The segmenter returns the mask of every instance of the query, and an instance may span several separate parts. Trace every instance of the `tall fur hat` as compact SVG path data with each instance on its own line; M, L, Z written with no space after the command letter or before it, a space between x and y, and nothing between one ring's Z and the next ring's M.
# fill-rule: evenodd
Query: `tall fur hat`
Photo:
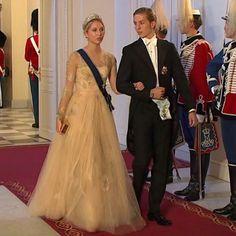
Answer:
M193 11L191 3L191 0L180 0L178 5L178 24L183 27L185 27L189 22L189 21L193 20Z
M157 21L156 28L159 31L167 30L169 27L169 21L166 15L166 14L163 2L162 0L155 0L151 7L151 8L155 14L156 16Z
M38 31L38 9L36 9L32 11L31 16L31 27L32 27L34 31Z
M7 38L5 34L1 31L0 32L0 47L3 48L5 44Z

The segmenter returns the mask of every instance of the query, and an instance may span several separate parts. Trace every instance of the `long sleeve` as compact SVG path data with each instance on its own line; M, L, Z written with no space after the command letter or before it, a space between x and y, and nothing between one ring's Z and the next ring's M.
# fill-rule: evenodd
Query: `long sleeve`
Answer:
M209 90L207 81L206 70L207 66L209 62L212 58L213 56L212 52L209 47L208 43L200 43L196 46L195 51L194 62L193 67L191 71L189 79L190 81L190 86L193 96L196 100L197 106L197 113L202 114L206 111L206 107L207 103L212 101L213 97Z
M0 71L0 77L3 77L4 75L3 71L4 69L4 53L2 48L0 51L0 68L1 66Z
M124 94L131 96L136 99L148 102L151 101L150 96L150 89L152 88L146 88L146 87L141 91L135 90L133 83L139 81L136 81L134 77L134 73L132 71L134 67L132 64L132 61L130 57L130 54L132 54L132 51L128 51L126 47L123 50L123 54L121 60L118 71L116 84L117 88L118 91ZM141 82L146 83L144 81L140 80ZM138 71L141 69L137 67Z
M173 66L172 72L172 76L176 84L177 89L181 96L183 97L188 110L195 108L195 102L189 88L186 76L182 65L180 60L179 55L174 45L172 43L170 53L169 55L171 55L171 63Z
M62 119L65 117L66 110L69 102L71 98L73 93L76 75L77 66L76 59L76 54L74 53L72 53L67 62L66 76L66 80L63 92L63 94L60 101L58 110L59 118Z
M218 78L219 70L220 70L223 63L223 48L209 63L207 67L207 74L208 80L207 78L209 88L213 91L212 89L216 86L218 85Z
M109 71L110 71L108 76L110 85L112 90L113 90L114 93L119 94L119 92L118 92L116 87L117 71L117 67L116 58L112 55L110 55L109 58Z
M30 39L31 37L27 39L25 47L25 59L26 61L31 62L31 63L34 68L34 69L38 70L38 66L39 62L38 64L39 59L38 55L34 48ZM38 47L39 45L39 39L38 34L37 34L33 36L35 42Z

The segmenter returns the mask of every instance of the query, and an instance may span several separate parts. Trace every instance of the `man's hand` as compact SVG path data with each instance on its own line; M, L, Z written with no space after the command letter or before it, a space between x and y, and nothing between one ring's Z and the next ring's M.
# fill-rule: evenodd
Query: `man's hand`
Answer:
M143 83L141 82L136 82L138 83L133 83L135 90L141 91L145 88Z
M198 119L197 118L196 113L197 112L193 111L191 112L190 112L188 116L189 122L190 127L196 127L198 123Z
M152 89L151 89L150 93L150 97L153 99L157 99L160 100L164 98L165 92L165 88L163 87L157 87Z

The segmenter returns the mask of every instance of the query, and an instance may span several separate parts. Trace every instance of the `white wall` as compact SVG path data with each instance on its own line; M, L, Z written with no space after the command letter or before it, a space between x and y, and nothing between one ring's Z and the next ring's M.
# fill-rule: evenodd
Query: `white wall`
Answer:
M12 29L11 33L12 55L12 84L12 102L11 106L15 108L22 107L27 107L29 94L28 87L28 73L27 69L28 65L24 58L25 43L28 36L27 31L28 27L27 16L27 0L24 0L20 2L16 0L12 0L11 3L11 23ZM23 11L18 11L20 7Z
M205 15L205 36L208 41L212 44L214 52L215 53L219 52L222 48L223 47L224 33L224 20L221 19L222 16L225 16L226 12L227 5L227 1L217 0L207 0L209 1L204 1L205 11L204 9Z

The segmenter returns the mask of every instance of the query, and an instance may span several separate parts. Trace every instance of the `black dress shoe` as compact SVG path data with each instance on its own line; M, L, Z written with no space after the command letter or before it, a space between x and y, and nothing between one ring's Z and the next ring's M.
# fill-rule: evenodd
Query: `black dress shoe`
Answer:
M222 215L227 215L232 213L234 208L233 204L231 203L229 203L229 204L222 208L214 209L213 212L214 213Z
M200 199L200 195L199 190L193 190L195 189L191 190L189 194L184 198L184 200L189 201L196 201ZM203 189L202 194L202 198L205 198L205 192Z
M175 195L182 196L186 196L190 193L193 188L193 186L189 184L187 187L182 190L176 191L174 193Z
M148 213L148 220L152 221L156 221L157 224L164 226L168 226L172 225L172 222L164 217L163 215L159 214Z
M31 127L35 128L39 128L39 124L37 123L35 123L31 125L33 126Z

